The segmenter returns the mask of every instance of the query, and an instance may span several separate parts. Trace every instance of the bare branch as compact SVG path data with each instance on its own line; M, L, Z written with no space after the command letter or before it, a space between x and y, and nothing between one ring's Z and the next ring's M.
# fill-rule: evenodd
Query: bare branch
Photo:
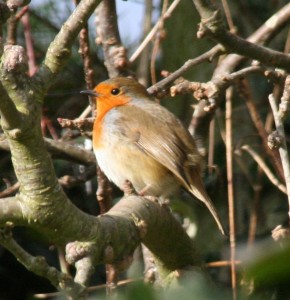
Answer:
M228 201L229 211L230 245L231 270L231 281L233 293L233 299L236 300L237 298L237 284L236 263L235 265L236 257L236 236L235 213L235 209L233 177L233 147L232 124L232 108L233 88L228 88L226 95L226 112L225 116L226 130L226 152L227 174L227 181Z
M128 61L133 62L134 62L141 53L143 50L147 45L153 38L158 30L161 22L163 22L163 20L170 17L170 16L181 0L174 0L167 10L164 15L160 17L160 18L149 33L148 34L147 36L135 51Z
M194 59L188 60L184 65L164 79L158 82L147 89L148 93L151 94L155 95L162 92L167 89L172 82L177 79L187 71L194 66L195 66L205 61L211 61L213 57L214 57L221 54L223 49L219 46L215 46L215 47Z
M288 4L283 7L275 14L269 18L266 22L247 38L247 42L248 41L255 44L260 44L260 45L268 43L272 38L280 32L283 28L289 24L290 16L290 5ZM229 73L233 71L243 60L247 59L247 57L234 54L228 54L218 66L215 71L215 74L220 74Z
M79 37L79 42L80 46L79 53L81 54L83 61L85 80L87 88L91 90L95 87L94 72L90 53L89 36L88 28L88 24L85 24L85 25L80 32ZM96 107L95 100L91 97L89 97L90 101L91 110L94 117L95 107ZM80 1L81 0L75 0L76 4L78 5Z
M290 108L290 76L289 74L286 78L284 87L284 91L282 96L281 98L281 102L279 106L279 113L282 119L284 119L287 113L289 112Z
M122 75L125 76L131 73L128 67L128 63L126 54L126 50L121 43L117 21L115 2L114 0L103 0L97 10L97 17L96 21L97 25L98 43L102 44L104 53L105 60L105 64L107 68L110 77L114 77Z
M263 147L265 152L266 152L270 159L281 180L285 179L284 178L281 162L279 159L278 150L276 149L272 149L272 150L269 148L267 140L268 133L266 130L263 122L256 106L249 83L246 78L243 80L239 81L238 86L240 94L244 99L251 117L253 123L256 128L258 133L261 138Z
M289 206L289 210L288 214L290 219L290 168L289 157L287 148L286 144L285 133L283 123L279 114L277 105L274 97L272 93L270 96L269 94L269 100L273 114L277 132L281 136L282 140L282 144L279 149L281 160L285 177L285 181L287 190L288 202Z
M272 183L274 185L282 192L286 194L287 194L287 191L285 185L280 182L277 178L272 172L257 152L252 149L249 145L244 145L239 149L246 151L255 161L263 171L268 178Z
M193 93L194 97L198 100L205 100L203 99L209 100L218 97L217 94L223 93L225 89L231 85L237 80L251 74L259 73L263 74L265 70L264 68L257 66L251 66L242 69L236 72L222 76L216 77L211 81L206 83L192 82L185 80L183 80L175 85L171 87L170 92L172 97L173 97L179 94L189 93ZM210 106L206 109L211 109L214 107ZM211 103L213 105L215 104Z
M57 119L59 123L63 128L67 128L80 130L80 132L84 132L87 131L91 132L93 127L93 125L95 118L80 118L82 117L73 120L60 118Z
M11 196L11 195L16 193L19 189L20 185L19 182L17 182L12 185L13 186L8 187L4 190L0 192L0 198L5 198Z
M33 44L33 39L31 31L30 21L30 17L29 10L27 9L25 14L22 16L21 21L23 25L24 29L24 33L26 46L28 59L29 72L29 76L30 76L34 75L37 69L36 61L35 56Z
M267 65L274 66L286 70L290 71L290 57L283 53L260 46L243 39L238 36L231 33L225 29L221 16L220 11L211 6L207 1L201 0L193 0L194 3L201 17L201 21L200 26L198 33L198 37L208 36L215 41L223 46L228 53L236 53L261 62Z
M22 265L23 265L29 270L40 276L41 276L49 280L52 285L60 291L63 291L66 295L70 295L74 296L82 294L84 291L84 287L78 284L71 278L67 275L60 272L55 268L48 265L44 257L33 257L20 246L12 237L11 228L7 227L10 225L6 225L6 227L0 231L0 244L12 253Z
M93 153L87 150L81 148L77 146L70 144L67 142L58 141L46 138L45 139L45 145L47 150L51 153L54 158L62 159L89 166L97 164L96 163L95 157ZM10 151L10 147L8 142L7 140L4 140L0 141L0 148L6 151Z
M205 101L201 101L195 108L191 126L193 135L200 143L202 148L204 143L204 142L208 133L209 124L213 117L215 109L219 106L224 99L223 92L214 94L213 104L211 111L207 109L208 105ZM290 5L287 4L268 20L247 39L250 43L265 43L267 42L289 23L290 17ZM234 54L229 54L221 61L215 70L211 80L214 81L216 77L220 78L232 72L243 60L247 59L247 57ZM209 7L207 1L201 0L194 0L196 7L202 12L204 19L210 18L213 14L213 9ZM223 27L221 20L217 20L219 25L217 25ZM212 21L216 18L215 14ZM276 166L277 171L280 170Z
M95 157L93 153L91 152L76 146L72 145L68 143L54 140L45 138L45 144L47 148L47 149L52 155L57 157L61 159L62 158L76 162L82 164L90 166L91 165L95 165L96 163Z

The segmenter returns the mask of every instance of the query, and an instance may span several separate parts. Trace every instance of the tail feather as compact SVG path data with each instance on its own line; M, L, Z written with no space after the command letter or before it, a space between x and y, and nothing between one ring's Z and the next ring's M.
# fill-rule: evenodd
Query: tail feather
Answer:
M217 224L218 227L222 234L226 236L227 234L222 223L215 207L210 198L207 194L204 187L202 180L197 170L191 170L190 182L189 187L191 187L187 190L192 194L205 204L205 205L208 209L212 215Z

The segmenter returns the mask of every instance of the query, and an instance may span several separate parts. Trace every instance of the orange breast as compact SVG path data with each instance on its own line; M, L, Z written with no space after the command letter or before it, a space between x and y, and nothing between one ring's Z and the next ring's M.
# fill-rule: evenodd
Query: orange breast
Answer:
M102 123L103 118L101 118L101 119L97 117L94 123L93 130L93 147L94 149L102 147L102 132L103 132L102 128L103 122Z
M127 103L129 102L129 97L123 96L119 103L117 98L117 100L116 100L112 103L109 98L104 97L100 98L97 104L97 115L94 123L93 130L93 145L94 149L104 146L103 143L103 128L104 126L108 126L108 122L109 124L114 121L112 120L106 120L106 124L104 124L104 120L106 117L108 112L115 108L119 106L126 105L131 105Z

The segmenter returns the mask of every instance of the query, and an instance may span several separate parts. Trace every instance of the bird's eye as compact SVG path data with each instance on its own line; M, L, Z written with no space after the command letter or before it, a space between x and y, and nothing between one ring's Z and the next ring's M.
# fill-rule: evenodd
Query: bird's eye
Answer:
M111 90L111 94L114 95L118 95L120 93L120 89L116 88L115 88Z

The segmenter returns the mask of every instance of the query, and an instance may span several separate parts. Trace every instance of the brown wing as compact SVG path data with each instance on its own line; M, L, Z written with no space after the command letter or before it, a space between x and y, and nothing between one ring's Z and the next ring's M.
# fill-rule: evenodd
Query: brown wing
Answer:
M190 134L182 126L175 116L155 102L152 108L151 103L147 104L151 109L135 106L118 107L118 111L126 110L126 113L120 121L124 130L123 134L133 142L135 143L137 147L155 159L172 172L180 181L185 188L190 189L190 183L185 172L185 167L188 163L188 153L190 154L197 165L198 170L201 160L199 155L195 153L193 140L191 149L183 141L183 137L177 134L177 130L185 135Z

